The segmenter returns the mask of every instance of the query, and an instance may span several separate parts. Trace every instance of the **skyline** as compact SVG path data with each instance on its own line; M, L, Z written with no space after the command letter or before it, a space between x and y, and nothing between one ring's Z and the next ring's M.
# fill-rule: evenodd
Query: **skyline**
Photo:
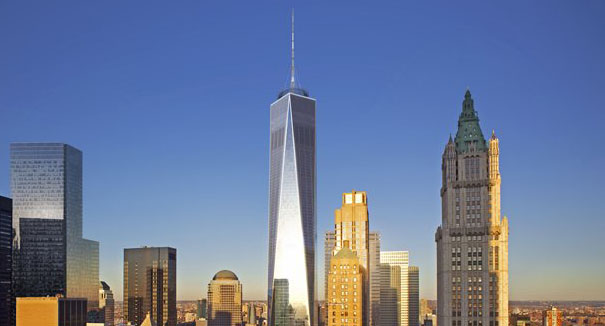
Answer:
M353 24L356 19L378 14L376 8L364 15L360 6L345 9L347 15L331 17L337 7L297 6L297 64L303 83L318 103L318 252L323 252L322 234L330 228L333 210L339 207L341 192L367 191L372 231L381 231L383 250L409 250L411 263L420 266L421 297L435 298L435 256L434 229L439 223L440 158L450 130L454 134L466 85L470 85L485 135L494 128L501 140L503 187L502 213L511 217L510 257L511 299L587 299L605 292L605 263L588 259L603 256L605 246L598 241L598 230L604 227L601 181L597 168L605 162L605 155L597 150L604 137L598 131L603 97L598 88L604 84L604 45L588 42L604 32L596 14L605 12L602 3L593 8L560 6L556 13L543 13L545 27L576 28L541 43L554 56L540 58L540 37L549 36L527 17L506 10L493 25L484 20L456 24L471 36L447 31L445 25L455 23L457 14L478 9L467 6L448 14L443 8L434 13L447 22L430 30L436 19L426 7L416 19L395 21L410 5L395 7L384 22L373 21L377 37ZM231 269L242 279L244 298L264 299L266 272L268 161L268 108L289 73L289 12L287 6L263 7L268 16L228 15L229 11L217 4L207 5L211 12L193 11L183 5L178 12L162 12L163 7L151 7L125 35L114 34L127 23L119 18L105 35L95 29L95 22L77 16L85 9L75 4L61 16L67 20L54 26L45 15L30 17L28 28L19 30L23 39L41 42L34 48L46 51L46 69L39 69L31 45L1 31L11 51L0 54L0 110L12 123L0 131L0 194L8 196L8 143L19 141L62 141L78 148L84 153L84 236L101 242L100 276L121 299L121 249L142 246L174 246L179 252L178 298L198 299L216 270ZM103 49L83 35L77 47L70 38L44 41L47 28L55 32L79 27L122 49ZM214 257L206 257L208 247L221 237L205 231L227 230L226 217L242 226L229 232L242 241L227 245ZM391 23L401 32L424 18L430 18L419 35L405 34L405 42L391 48L381 43L394 37ZM556 226L571 216L577 216L575 223L588 226L576 232L575 244L560 240L570 229ZM212 24L224 19L225 34L204 34L205 18ZM22 16L2 14L10 10L0 10L0 27L13 27ZM513 38L496 23L509 22L521 17ZM474 38L485 41L477 54L463 51ZM202 39L220 49L209 53L194 45ZM563 78L551 79L550 67L565 63L570 67L557 67ZM584 10L582 18L557 16L568 10ZM562 280L567 283L558 296L547 288ZM164 51L145 30L151 26L161 45L173 45ZM362 50L355 37L379 48L374 51ZM197 58L204 56L225 64L219 69ZM170 15L172 26L154 23L154 18ZM452 46L449 55L430 52L441 45ZM343 160L361 148L366 154L352 162ZM236 56L233 51L242 46L256 57ZM96 4L108 17L121 18L109 8ZM174 232L163 238L151 237L167 227ZM318 255L316 275L323 275L323 261ZM523 40L523 26L537 27ZM568 123L570 110L580 122L575 125ZM254 146L237 146L244 136ZM109 56L109 63L96 56L99 50ZM124 6L128 13L136 13L137 5ZM234 44L221 43L220 36L232 38ZM253 35L265 35L254 43L246 40ZM485 23L493 35L480 31L480 25ZM140 35L145 42L126 45ZM329 16L344 24L328 25ZM232 26L251 27L244 33ZM435 37L444 35L455 37L449 41ZM557 264L563 255L568 266ZM408 48L415 40L423 46ZM165 79L152 79L159 71ZM138 225L151 219L155 225ZM174 112L167 120L164 111Z

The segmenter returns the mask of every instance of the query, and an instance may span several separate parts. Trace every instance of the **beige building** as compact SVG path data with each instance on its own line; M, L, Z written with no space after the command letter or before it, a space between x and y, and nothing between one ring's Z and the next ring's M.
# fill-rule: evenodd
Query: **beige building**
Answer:
M86 299L55 297L20 297L16 299L16 326L86 326L87 312L87 303Z
M363 289L361 306L363 313L362 320L364 325L370 325L369 318L371 315L371 307L370 303L371 299L370 269L370 253L369 216L366 192L353 190L349 193L343 193L342 198L342 204L341 208L335 210L335 231L334 236L335 240L332 254L334 255L342 249L347 243L350 249L355 253L359 260L360 269L362 274Z
M331 258L330 269L328 276L328 296L326 301L328 314L328 318L327 322L328 326L363 326L362 293L363 286L362 269L359 263L359 260L355 252L348 248L348 244L346 240L344 246Z
M242 286L237 277L233 272L226 270L222 270L215 274L208 286L207 310L208 318L208 326L242 326Z
M409 255L408 251L380 251L380 258L380 326L409 326L410 315L409 312Z
M551 307L551 309L543 312L543 326L562 326L563 324L563 316L562 311L557 309L556 307Z
M442 159L442 225L436 230L435 239L437 246L437 318L440 325L447 326L508 326L508 220L500 215L500 191L501 179L499 169L499 142L494 133L488 142L483 136L470 92L467 90L458 122L458 129L455 139L450 138L446 146Z
M342 207L335 210L335 230L325 232L324 258L325 268L324 282L325 294L324 298L328 298L328 274L330 270L330 260L343 246L344 241L349 241L349 248L353 250L359 258L362 269L364 284L363 302L365 317L365 325L377 326L380 312L380 234L376 232L369 232L369 213L366 192L354 191L342 194ZM323 318L327 318L327 310Z

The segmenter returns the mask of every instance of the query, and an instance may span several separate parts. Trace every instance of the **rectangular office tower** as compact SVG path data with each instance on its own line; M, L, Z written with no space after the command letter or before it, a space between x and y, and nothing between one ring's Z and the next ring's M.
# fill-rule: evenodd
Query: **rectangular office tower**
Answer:
M315 99L309 97L307 92L299 88L292 87L280 93L278 99L270 106L270 154L269 207L269 251L268 284L269 326L301 326L316 325L315 270L316 206L315 114ZM275 305L274 298L280 298L280 304Z
M158 325L176 326L177 322L176 301L176 249L167 247L141 247L143 248L124 249L124 268L123 303L124 321L138 326L143 322L148 314L153 322Z
M445 148L442 159L442 224L437 230L435 236L437 247L437 319L440 326L508 326L508 221L506 217L501 219L500 206L499 144L494 132L488 143L483 136L471 94L467 90L463 103L463 108L458 121L458 129L455 139L450 138Z
M6 197L0 196L0 326L11 326L12 306L12 266L12 200Z
M380 289L380 326L409 326L409 279L408 275L409 269L409 253L406 251L380 251L380 276L381 280Z
M73 298L87 298L89 310L96 309L98 304L99 260L99 243L82 238L82 152L71 146L59 143L15 143L10 145L11 175L11 191L13 198L13 227L15 231L13 246L13 285L15 297L54 296L58 294Z
M408 295L409 317L409 326L419 326L420 316L420 308L419 285L419 266L408 266Z

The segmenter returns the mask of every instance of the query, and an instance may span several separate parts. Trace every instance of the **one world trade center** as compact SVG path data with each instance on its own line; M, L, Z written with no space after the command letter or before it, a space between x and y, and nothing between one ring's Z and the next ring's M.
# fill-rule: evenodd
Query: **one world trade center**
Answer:
M270 107L270 169L269 192L269 247L268 286L269 326L316 326L315 281L316 200L315 111L316 101L303 89L296 84L294 76L294 34L292 31L292 58L290 84L288 88L279 93L278 98Z

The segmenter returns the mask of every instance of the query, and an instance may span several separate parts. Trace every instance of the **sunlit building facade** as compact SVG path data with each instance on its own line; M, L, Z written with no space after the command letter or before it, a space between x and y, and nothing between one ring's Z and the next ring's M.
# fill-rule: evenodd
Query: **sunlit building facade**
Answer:
M330 267L328 274L328 295L326 301L328 314L327 323L328 326L363 326L363 307L362 303L363 289L363 273L356 253L349 248L348 240L345 240L342 248L331 258Z
M152 321L158 325L171 326L176 326L177 322L176 299L176 249L167 247L144 247L138 248L124 249L124 273L123 302L124 320L139 326L149 314Z
M465 94L455 139L450 138L445 148L442 158L442 223L434 235L437 246L437 319L440 326L508 326L508 221L506 217L501 218L500 203L499 141L495 134L486 142L479 124L479 119L469 90Z
M17 297L64 295L69 298L86 298L88 302L88 309L96 309L98 304L99 260L99 242L82 238L82 152L71 146L59 143L15 143L10 145L11 175L11 191L13 198L13 227L15 231L13 246L13 288Z
M227 270L223 270L216 273L208 286L207 302L208 306L208 318L207 322L208 326L242 326L242 297L243 299L242 285L234 272Z
M87 299L79 298L49 297L16 297L16 326L86 326L87 322Z
M555 307L551 307L550 309L543 312L543 326L563 326L563 312Z
M315 267L316 216L315 108L316 102L305 90L295 87L293 82L290 88L280 93L277 100L270 107L270 169L269 192L269 241L268 286L269 326L316 326Z
M409 326L409 279L408 275L409 265L409 253L406 251L380 251L380 264L381 268L380 275L381 282L380 295L380 326Z
M368 244L369 248L368 259L369 267L370 303L371 307L370 322L373 325L380 325L380 311L381 307L380 302L381 277L380 266L380 232L368 232ZM336 231L326 231L324 239L324 290L324 298L328 298L328 274L330 270L330 262L333 255L336 242ZM323 320L327 320L327 309L325 309L323 317L322 315Z
M370 307L370 279L369 275L370 271L369 244L369 217L366 191L353 191L350 193L342 193L342 206L334 211L335 216L334 220L335 230L335 246L333 250L334 255L347 245L355 254L359 261L359 265L362 276L362 301L359 305L361 308L362 314L361 319L364 325L369 325Z

